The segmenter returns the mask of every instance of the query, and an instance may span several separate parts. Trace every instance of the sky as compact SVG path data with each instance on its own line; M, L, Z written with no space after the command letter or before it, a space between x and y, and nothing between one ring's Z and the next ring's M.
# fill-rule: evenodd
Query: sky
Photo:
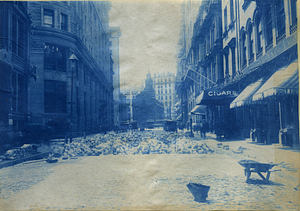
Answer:
M152 74L160 72L169 72L176 73L177 68L176 59L176 48L179 37L181 13L180 8L181 1L176 1L172 0L166 1L159 1L148 0L144 1L112 1L112 7L110 11L110 27L120 27L122 35L119 39L120 43L119 47L120 69L120 78L121 90L125 80L125 85L141 86L146 77L148 71Z

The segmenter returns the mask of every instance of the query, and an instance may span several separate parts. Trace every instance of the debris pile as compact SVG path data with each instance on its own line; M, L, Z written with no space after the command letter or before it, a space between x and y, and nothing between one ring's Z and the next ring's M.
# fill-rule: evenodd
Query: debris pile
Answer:
M152 132L136 132L128 133L122 133L118 134L114 133L104 135L100 134L95 135L91 138L87 139L74 139L72 143L63 145L65 147L56 148L54 153L57 153L64 158L68 157L87 156L92 156L107 155L111 154L115 155L122 154L130 155L141 154L209 154L215 152L205 144L199 144L199 142L188 139L186 137L182 137L176 133L170 133L164 132L161 134L156 134Z
M14 148L13 149L9 149L4 155L0 156L0 160L13 160L25 157L26 156L33 155L37 153L37 146L39 145L33 144L24 144L23 146Z

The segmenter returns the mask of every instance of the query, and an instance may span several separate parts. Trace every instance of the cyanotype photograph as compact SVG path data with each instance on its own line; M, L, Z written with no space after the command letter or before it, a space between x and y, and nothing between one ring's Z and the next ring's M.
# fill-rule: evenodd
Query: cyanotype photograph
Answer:
M299 92L297 30L299 0L119 0L113 1L0 1L0 210L245 210L299 210L299 159Z

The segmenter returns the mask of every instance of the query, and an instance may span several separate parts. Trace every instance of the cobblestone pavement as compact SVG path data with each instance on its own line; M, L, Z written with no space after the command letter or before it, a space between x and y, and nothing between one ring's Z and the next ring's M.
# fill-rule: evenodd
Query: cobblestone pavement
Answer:
M210 147L215 148L216 153L210 154L183 154L115 155L82 157L72 160L61 160L53 164L42 162L23 164L1 169L0 173L1 183L1 204L2 210L58 210L75 209L79 210L112 209L123 209L132 210L137 209L164 210L193 210L229 209L239 210L243 209L254 210L299 210L299 191L295 189L299 181L299 170L288 162L282 163L278 166L282 171L271 173L270 182L266 183L262 182L258 175L251 175L252 181L246 184L243 168L237 162L242 159L254 159L262 161L277 163L278 159L276 155L277 151L270 150L264 154L259 151L269 147L265 146L252 145L245 142L226 142L233 149L242 144L248 149L239 155L230 150L217 149L217 142L211 139L199 140L199 143L206 143ZM186 185L190 182L200 183L211 187L206 202L202 203L195 202L193 197ZM299 153L294 154L299 157ZM290 158L280 158L286 160Z

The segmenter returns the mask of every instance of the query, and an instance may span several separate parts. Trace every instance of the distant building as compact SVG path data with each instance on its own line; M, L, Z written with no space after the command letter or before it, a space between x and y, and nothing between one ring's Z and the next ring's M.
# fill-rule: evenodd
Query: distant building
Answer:
M30 63L36 66L36 80L30 78L29 89L29 112L31 113L29 124L34 125L38 125L45 124L51 120L65 120L72 124L72 128L73 132L98 132L100 128L110 128L113 124L113 63L110 52L110 39L109 18L110 2L76 1L56 1L50 2L42 1L38 2L34 1L28 3L28 8L31 12L32 24L30 48Z
M114 105L114 123L112 123L116 126L120 125L120 105L121 101L120 96L121 92L120 91L120 73L119 54L119 37L121 36L121 32L119 27L110 27L110 36L111 48L110 46L112 61L113 59L113 73L114 71L113 80L113 85L114 89L113 93Z
M5 148L5 144L13 144L11 142L19 134L26 129L28 118L28 100L27 102L28 94L28 80L31 78L34 82L35 78L34 72L35 68L30 64L29 49L29 33L30 35L29 27L31 23L31 19L27 13L28 6L28 2L18 1L13 2L1 1L0 4L0 15L1 19L0 30L0 141L1 149Z
M153 87L153 81L149 72L145 81L145 86L144 90L137 95L136 96L133 100L132 102L133 114L133 120L137 122L141 125L145 125L148 121L153 121L164 118L164 107L162 103L155 98L155 91Z
M164 117L167 119L175 119L176 117L175 111L176 95L175 85L176 79L175 75L172 73L167 72L167 73L163 72L162 73L154 74L153 80L154 84L153 86L155 91L155 95L156 99L160 101L164 106Z

